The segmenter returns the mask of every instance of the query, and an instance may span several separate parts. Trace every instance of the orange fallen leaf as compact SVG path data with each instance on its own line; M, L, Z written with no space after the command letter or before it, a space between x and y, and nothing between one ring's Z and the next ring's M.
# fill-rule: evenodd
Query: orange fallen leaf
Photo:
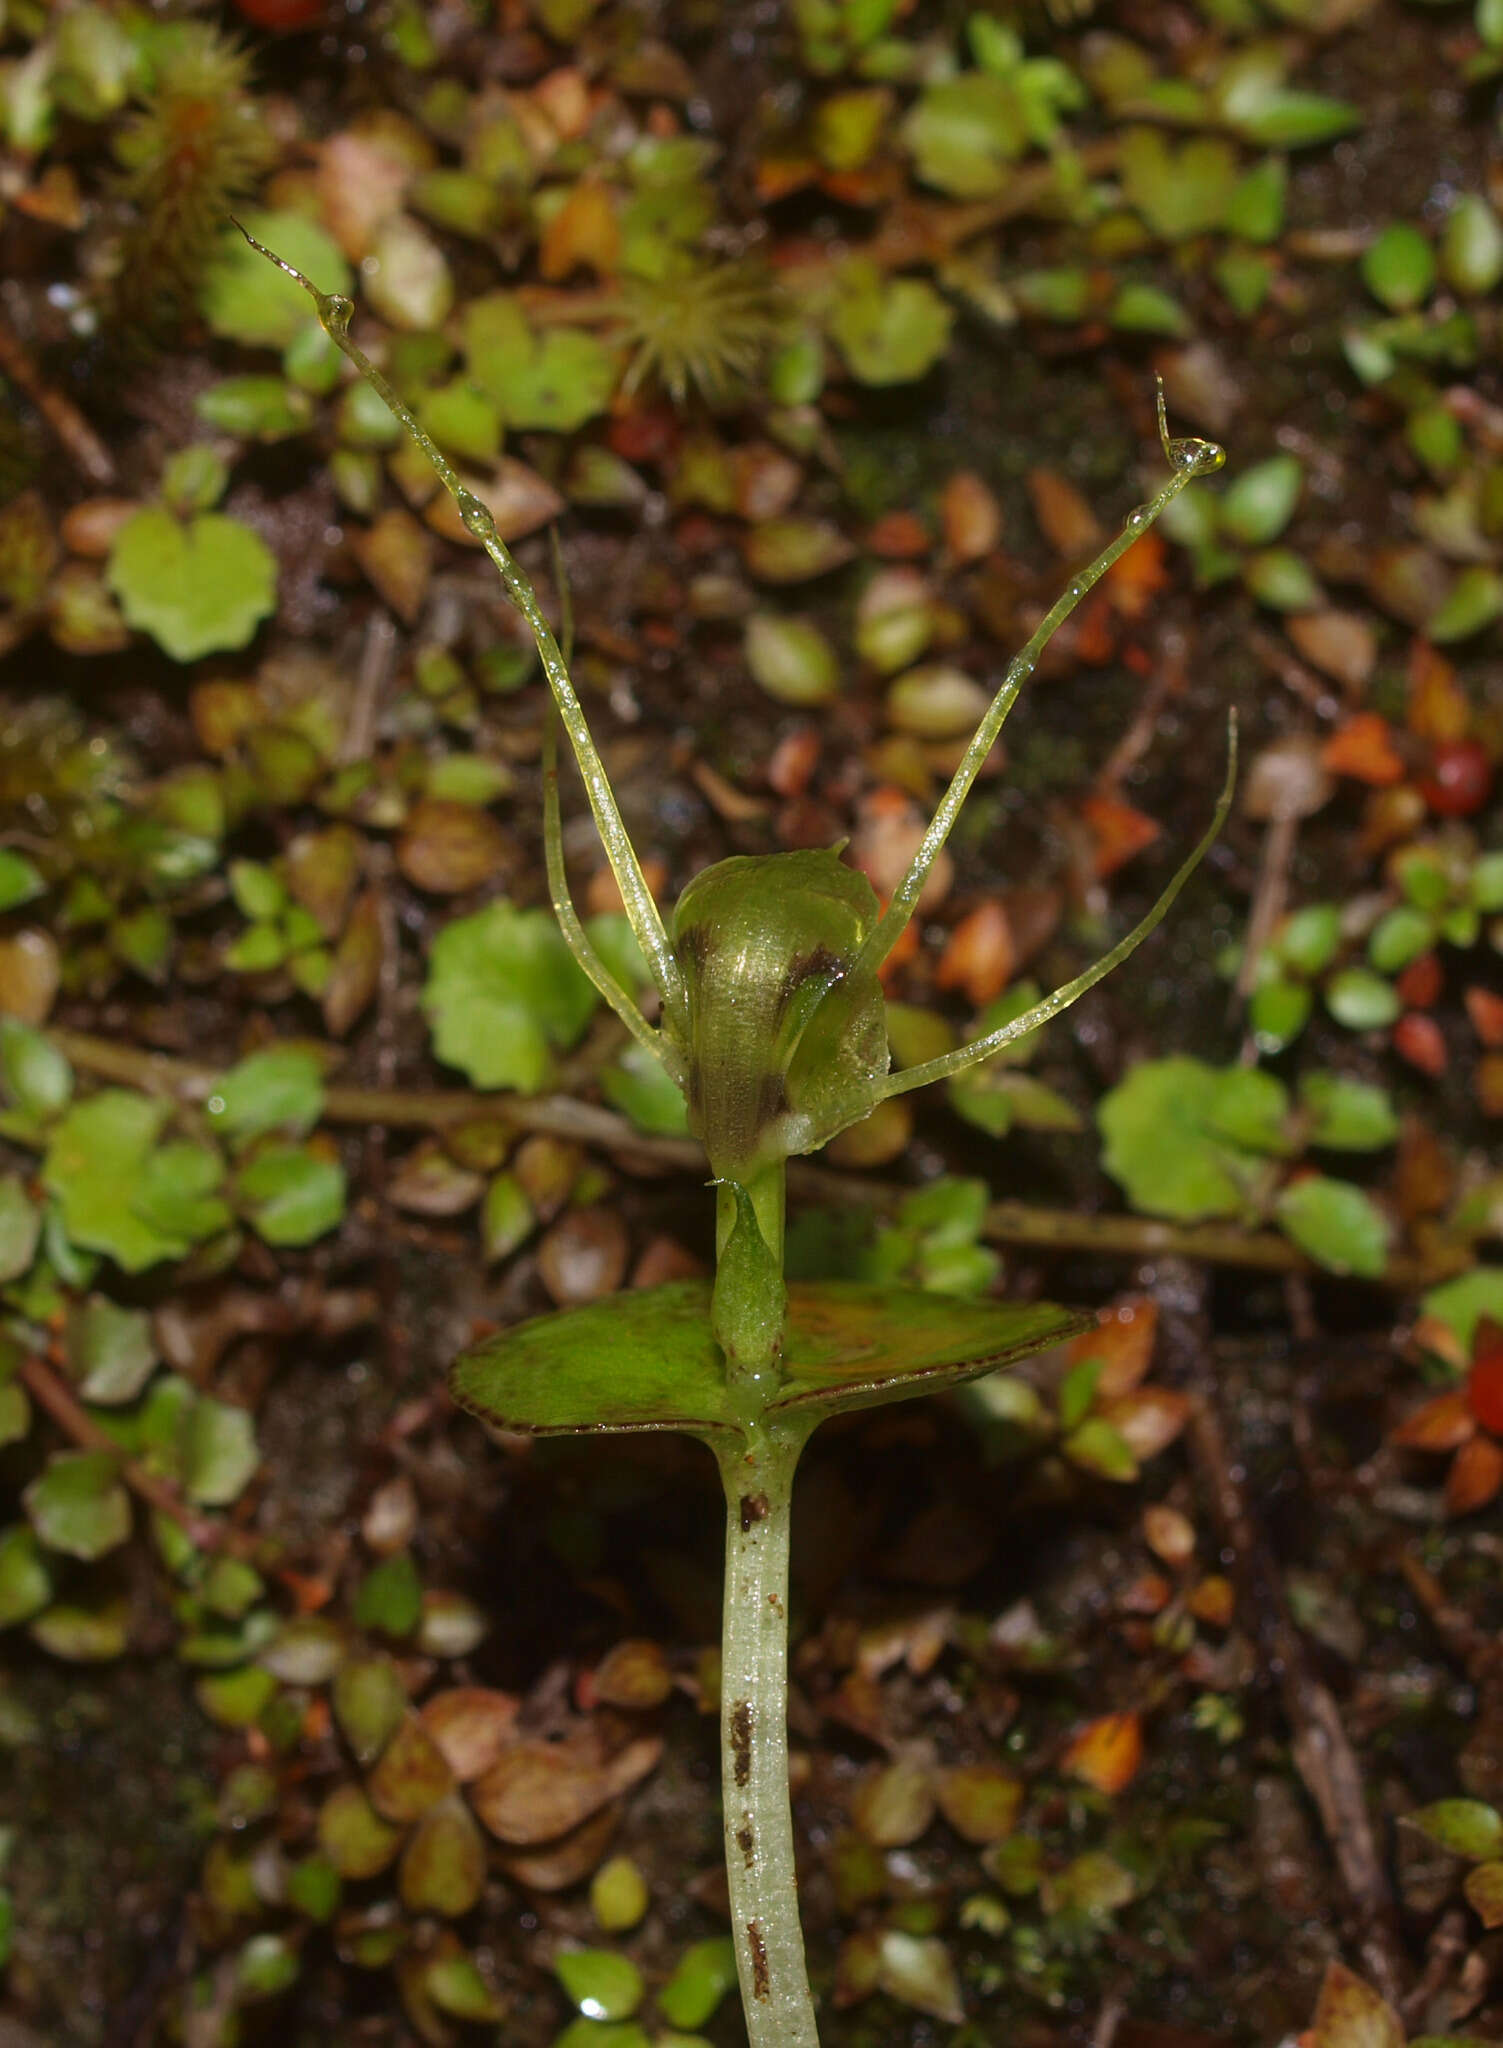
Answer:
M1365 712L1353 716L1336 729L1320 751L1321 765L1331 774L1344 775L1380 788L1390 786L1404 779L1404 765L1393 745L1388 723L1379 713Z
M1138 1464L1156 1455L1176 1439L1188 1422L1192 1410L1188 1395L1166 1388L1149 1385L1115 1398L1098 1400L1095 1413L1116 1430L1126 1443Z
M994 1000L1007 985L1017 965L1017 951L1007 914L999 900L989 899L967 914L952 931L936 968L935 979L938 989L962 989L973 1006L979 1007Z
M865 544L871 552L885 559L910 559L924 556L930 551L932 544L931 536L923 524L914 514L904 511L894 511L879 518L868 531Z
M1107 1714L1087 1724L1068 1744L1061 1761L1064 1771L1108 1795L1121 1792L1139 1771L1143 1755L1143 1738L1140 1718L1135 1712Z
M1451 742L1464 738L1470 730L1472 715L1469 699L1458 683L1454 665L1427 641L1418 637L1411 645L1408 667L1407 723L1411 732L1418 738L1437 743Z
M1100 1311L1097 1326L1072 1340L1067 1354L1072 1367L1092 1358L1103 1362L1096 1388L1098 1399L1112 1399L1129 1393L1140 1385L1151 1365L1157 1318L1157 1304L1149 1297L1131 1295Z
M1465 991L1464 1000L1469 1018L1480 1042L1489 1049L1503 1047L1503 997L1479 986L1472 986Z
M1476 1434L1476 1424L1463 1389L1451 1389L1426 1401L1391 1432L1389 1441L1400 1447L1434 1451L1451 1451L1467 1443Z
M1209 1626L1225 1629L1230 1626L1234 1616L1235 1596L1230 1580L1221 1574L1211 1574L1201 1580L1191 1593L1187 1604L1192 1615Z
M1098 551L1104 535L1095 513L1079 491L1055 471L1036 466L1027 473L1026 482L1037 522L1056 554L1070 560L1086 557Z
M1160 532L1148 531L1108 570L1104 580L1114 608L1125 619L1137 619L1146 613L1154 598L1172 581L1166 559L1166 544Z
M1070 649L1078 661L1088 666L1101 667L1112 658L1117 646L1116 615L1110 596L1105 590L1097 590L1085 601L1071 623Z
M561 207L549 217L539 239L539 271L546 282L563 282L578 268L587 268L603 279L615 275L620 258L620 232L614 197L607 186L595 179L581 179L573 188Z
M942 492L940 510L946 543L957 562L964 564L978 560L997 547L1001 532L1001 513L997 498L974 471L959 471L948 479Z
M1094 870L1098 880L1107 878L1159 837L1162 829L1156 822L1119 798L1103 794L1092 794L1081 804L1081 813L1094 841Z
M1503 1487L1503 1448L1490 1437L1478 1434L1458 1450L1447 1475L1444 1496L1448 1513L1457 1516L1473 1512L1491 1502Z

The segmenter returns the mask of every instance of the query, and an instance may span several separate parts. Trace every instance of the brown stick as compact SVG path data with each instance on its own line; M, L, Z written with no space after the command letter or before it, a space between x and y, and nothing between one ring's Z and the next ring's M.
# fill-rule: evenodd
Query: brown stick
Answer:
M114 484L116 468L107 448L72 401L44 380L20 339L6 321L0 317L0 368L30 399L76 467L90 483L100 488Z
M323 1115L334 1125L437 1131L454 1124L491 1116L519 1131L545 1133L600 1148L652 1171L704 1174L707 1164L696 1140L646 1136L615 1112L562 1095L527 1097L479 1094L468 1091L334 1086L326 1090ZM1268 1273L1318 1275L1319 1269L1285 1238L1275 1232L1212 1224L1187 1226L1133 1216L1092 1214L1002 1200L987 1207L982 1234L991 1243L1137 1260L1171 1257ZM57 1048L81 1071L185 1102L202 1103L213 1091L222 1070L83 1033L57 1028L48 1033ZM802 1199L867 1204L888 1213L914 1191L909 1187L835 1172L797 1159L789 1164L789 1188ZM1418 1293L1468 1266L1467 1252L1440 1249L1426 1259L1394 1257L1373 1284L1401 1294Z
M175 1521L198 1548L213 1551L234 1548L233 1532L226 1523L199 1514L173 1487L121 1453L119 1445L88 1413L68 1387L41 1358L34 1355L22 1361L18 1374L28 1391L73 1443L86 1450L106 1452L117 1460L123 1481L144 1503Z
M1276 1679L1291 1732L1293 1762L1315 1806L1355 1920L1360 1957L1376 1989L1397 2005L1409 1972L1398 1928L1394 1901L1368 1813L1361 1767L1346 1734L1335 1698L1312 1671L1301 1636L1290 1619L1277 1569L1251 1509L1241 1472L1229 1448L1218 1410L1212 1373L1202 1361L1189 1430L1189 1445L1223 1545L1231 1551L1240 1598L1266 1672Z

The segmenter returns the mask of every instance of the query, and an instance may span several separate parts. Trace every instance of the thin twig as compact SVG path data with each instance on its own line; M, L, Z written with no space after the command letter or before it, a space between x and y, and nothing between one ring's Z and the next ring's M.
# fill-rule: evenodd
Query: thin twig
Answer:
M427 1090L333 1085L325 1093L323 1116L334 1125L438 1131L458 1123L493 1118L518 1131L543 1133L606 1150L632 1166L656 1172L705 1173L705 1157L697 1141L644 1135L616 1112L563 1095L487 1095L464 1090ZM1000 1199L986 1210L982 1234L989 1243L1135 1260L1170 1258L1268 1273L1319 1276L1319 1269L1281 1234L1220 1224L1182 1225L1136 1216L1091 1214ZM56 1028L49 1035L60 1051L81 1071L183 1102L202 1103L211 1094L223 1070L83 1033ZM833 1171L804 1161L789 1164L789 1187L800 1199L866 1205L888 1213L914 1193L911 1187ZM1426 1258L1394 1256L1372 1283L1402 1295L1422 1292L1468 1266L1466 1251L1439 1247Z
M199 1549L214 1551L237 1548L235 1534L225 1522L202 1516L169 1484L121 1453L119 1444L91 1417L72 1392L42 1359L34 1355L23 1360L18 1374L30 1394L74 1444L85 1450L106 1452L117 1461L123 1481L145 1504L176 1522Z
M1376 1989L1396 2004L1409 1974L1399 1933L1393 1896L1369 1816L1362 1772L1333 1695L1312 1671L1302 1638L1290 1619L1277 1567L1251 1509L1242 1469L1234 1460L1220 1419L1213 1372L1202 1358L1189 1430L1189 1445L1223 1545L1231 1551L1241 1602L1266 1673L1277 1681L1291 1732L1293 1761L1317 1811L1356 1925L1359 1952Z
M43 378L14 329L0 316L0 370L28 396L78 470L94 486L107 487L115 483L116 468L107 448L73 402Z

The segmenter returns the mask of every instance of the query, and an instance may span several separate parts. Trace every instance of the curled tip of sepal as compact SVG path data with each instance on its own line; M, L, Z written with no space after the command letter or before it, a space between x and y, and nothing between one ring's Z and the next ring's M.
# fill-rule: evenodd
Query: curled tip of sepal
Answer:
M722 1179L715 1184L733 1200L734 1214L719 1251L711 1309L712 1331L725 1359L728 1379L766 1397L774 1390L778 1380L789 1300L780 1262L764 1238L749 1191L738 1181Z
M1226 451L1220 444L1198 437L1172 438L1169 433L1163 377L1156 375L1156 405L1159 435L1164 456L1173 471L1197 476L1213 474L1226 462Z

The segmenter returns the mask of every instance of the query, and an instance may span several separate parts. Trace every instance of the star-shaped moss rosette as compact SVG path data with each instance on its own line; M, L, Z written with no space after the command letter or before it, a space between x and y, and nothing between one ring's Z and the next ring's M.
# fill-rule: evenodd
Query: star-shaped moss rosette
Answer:
M535 1432L676 1429L700 1436L718 1459L727 1503L721 1721L728 1898L750 2048L818 2048L798 1915L787 1758L787 1591L793 1474L804 1443L823 1416L972 1378L1076 1334L1082 1319L1054 1306L960 1303L914 1291L843 1283L787 1288L783 1267L786 1160L821 1146L894 1095L968 1071L1056 1015L1102 978L1156 926L1218 832L1230 802L1235 751L1211 827L1141 923L1081 976L970 1043L893 1074L880 970L905 934L931 871L1009 711L1056 628L1186 486L1224 460L1213 443L1170 440L1160 398L1160 434L1170 477L1045 615L992 699L910 864L886 905L836 848L724 859L691 879L665 923L628 834L558 644L532 587L501 539L493 513L465 484L347 332L351 301L326 295L264 248L261 252L313 297L322 326L406 429L453 499L466 533L486 551L530 630L659 1009L651 1023L587 934L568 890L552 725L545 740L544 839L553 910L568 950L644 1056L683 1096L689 1130L702 1142L718 1194L714 1285L680 1282L541 1320L495 1337L459 1361L451 1378L458 1400L497 1428Z

